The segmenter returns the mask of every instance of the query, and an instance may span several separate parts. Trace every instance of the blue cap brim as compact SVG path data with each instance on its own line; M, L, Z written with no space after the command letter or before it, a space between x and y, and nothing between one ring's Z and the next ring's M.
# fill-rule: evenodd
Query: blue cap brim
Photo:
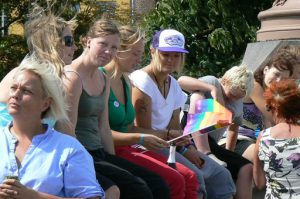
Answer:
M163 52L177 52L186 53L190 53L186 50L181 48L173 47L158 47L155 49L157 49Z

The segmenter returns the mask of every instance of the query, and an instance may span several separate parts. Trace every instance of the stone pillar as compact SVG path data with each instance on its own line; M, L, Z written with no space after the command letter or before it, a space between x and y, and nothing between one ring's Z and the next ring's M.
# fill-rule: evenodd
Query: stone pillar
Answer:
M276 0L273 4L272 8L265 11L259 12L258 18L261 22L261 28L257 32L257 42L248 44L242 63L247 65L251 69L254 71L259 67L267 62L275 51L281 46L291 44L296 45L300 45L300 0Z
M135 11L139 14L143 14L147 13L151 10L155 8L155 0L133 0L135 5L134 5L135 7Z

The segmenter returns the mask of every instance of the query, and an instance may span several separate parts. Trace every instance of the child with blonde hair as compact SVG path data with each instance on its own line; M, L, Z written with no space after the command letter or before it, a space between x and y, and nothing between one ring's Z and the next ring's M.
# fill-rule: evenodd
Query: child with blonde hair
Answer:
M211 158L220 164L227 167L236 183L237 192L236 193L236 198L252 198L252 165L248 160L233 152L238 134L238 128L242 121L243 109L243 105L242 98L251 92L253 85L253 73L244 66L235 66L230 69L219 79L213 76L205 76L198 79L195 79L191 77L183 76L178 79L178 81L183 90L191 92L190 103L188 113L192 114L195 113L196 103L199 100L206 98L212 98L211 93L215 93L216 99L233 113L233 124L227 128L218 129L210 133L209 135L197 136L197 133L192 135L198 151L206 154ZM222 137L226 130L227 132L226 149L217 144ZM202 89L205 85L207 89Z

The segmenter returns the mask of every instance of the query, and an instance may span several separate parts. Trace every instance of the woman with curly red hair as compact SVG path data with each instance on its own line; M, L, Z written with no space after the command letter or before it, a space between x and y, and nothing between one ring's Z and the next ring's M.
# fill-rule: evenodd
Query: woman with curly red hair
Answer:
M254 167L253 173L255 182L258 188L264 188L266 185L266 194L265 198L297 198L300 192L300 178L299 174L300 162L300 150L299 146L300 142L300 127L299 123L300 115L300 90L297 84L294 80L289 79L278 82L274 82L268 87L264 93L264 97L266 101L266 109L272 113L275 124L273 127L266 129L260 133L255 146Z

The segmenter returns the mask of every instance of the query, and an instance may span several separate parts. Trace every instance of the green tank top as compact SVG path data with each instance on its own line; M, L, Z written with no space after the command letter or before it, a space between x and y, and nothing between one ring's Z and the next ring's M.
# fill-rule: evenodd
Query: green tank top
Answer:
M81 143L87 150L95 150L99 149L103 147L100 135L103 132L100 132L99 125L99 117L102 113L104 109L105 93L106 87L104 87L102 94L99 96L90 96L84 89L80 97L78 111L78 117L76 126L75 131L77 138Z
M116 97L112 89L110 87L110 92L108 105L109 113L109 123L112 130L125 133L128 132L128 126L132 124L134 120L135 116L135 111L132 102L131 98L129 85L128 85L125 80L122 76L122 80L126 96L125 97L125 105L119 102L119 101ZM106 74L106 71L102 66L98 69L102 71Z

